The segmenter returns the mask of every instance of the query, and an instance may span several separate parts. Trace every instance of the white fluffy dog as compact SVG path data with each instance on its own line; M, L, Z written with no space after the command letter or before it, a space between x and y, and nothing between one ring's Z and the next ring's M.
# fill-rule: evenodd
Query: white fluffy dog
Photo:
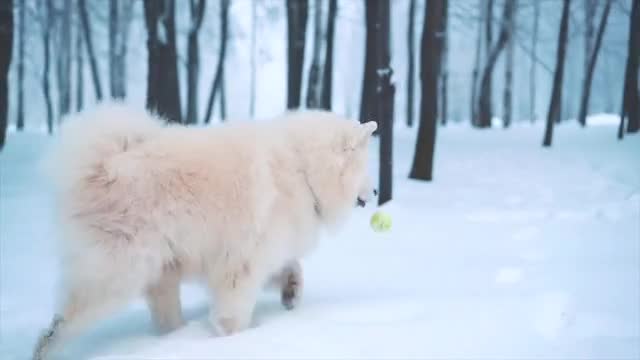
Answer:
M357 203L363 205L374 193L367 179L367 144L376 127L374 122L362 124L322 111L293 112L273 121L233 123L205 128L168 126L148 113L117 104L108 104L79 115L67 122L46 163L58 191L57 201L63 240L63 292L62 307L36 345L33 358L40 359L55 345L138 296L145 296L158 329L167 333L183 324L179 294L180 281L189 277L201 278L216 302L209 319L219 335L231 334L249 327L258 293L268 284L279 286L283 305L288 309L295 307L302 289L302 274L298 260L315 246L320 230L334 227L344 220Z

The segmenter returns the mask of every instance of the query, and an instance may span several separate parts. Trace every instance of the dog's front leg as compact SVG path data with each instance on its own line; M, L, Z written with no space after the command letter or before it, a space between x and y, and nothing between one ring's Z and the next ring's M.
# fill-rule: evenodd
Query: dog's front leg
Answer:
M281 304L288 310L293 310L299 303L302 295L303 285L303 275L302 268L299 261L295 260L287 265L277 274L272 278L271 282L277 285L281 292Z
M233 334L246 329L250 326L251 321L259 293L261 289L262 282L259 276L250 265L244 265L239 271L230 271L222 276L218 275L210 275L209 280L209 284L215 298L215 310L210 311L210 322L215 329L218 335L224 336Z

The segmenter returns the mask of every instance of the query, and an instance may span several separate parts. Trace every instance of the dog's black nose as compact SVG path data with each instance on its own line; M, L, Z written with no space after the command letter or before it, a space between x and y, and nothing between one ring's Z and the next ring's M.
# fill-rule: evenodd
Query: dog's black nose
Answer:
M361 207L365 207L366 203L366 202L359 197L357 199L357 206Z

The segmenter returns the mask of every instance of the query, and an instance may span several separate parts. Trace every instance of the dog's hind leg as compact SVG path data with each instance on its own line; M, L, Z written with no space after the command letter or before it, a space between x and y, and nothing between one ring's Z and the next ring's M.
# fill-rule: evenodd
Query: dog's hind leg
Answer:
M180 300L180 275L179 270L174 268L165 270L161 278L147 289L146 296L147 302L149 306L154 324L158 332L162 334L167 333L176 329L184 324Z
M282 271L281 278L282 278L281 287L281 303L287 310L291 310L297 306L302 296L303 280L302 267L298 261L294 261L285 267Z
M49 352L86 328L93 322L98 320L124 304L142 291L130 284L121 283L114 277L110 277L109 281L95 282L87 284L83 283L72 286L64 303L61 313L55 315L49 328L41 334L34 348L33 359L38 360L45 359Z

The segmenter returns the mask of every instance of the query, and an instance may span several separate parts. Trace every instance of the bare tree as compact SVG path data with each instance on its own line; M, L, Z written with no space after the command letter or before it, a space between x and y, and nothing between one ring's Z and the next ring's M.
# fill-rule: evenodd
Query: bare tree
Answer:
M333 65L333 53L335 30L335 21L337 13L337 0L329 0L328 19L326 40L325 59L323 74L323 79L321 87L322 89L322 108L328 110L332 109L332 87Z
M287 104L287 109L295 109L300 107L301 101L302 74L304 62L304 53L306 38L306 28L308 12L308 0L286 0L287 12L287 35L288 39L287 43L288 71Z
M175 0L158 1L154 0L144 0L145 21L148 37L148 74L146 107L168 121L178 123L182 123L177 64L175 29Z
M443 38L442 45L442 57L440 67L440 90L441 94L440 101L440 109L441 124L446 125L448 118L448 100L447 95L448 91L447 87L448 85L448 40L449 36L448 25L448 4L446 1L442 7L443 14L442 15L442 26L440 33Z
M72 5L71 0L64 0L62 9L58 11L56 16L59 20L56 25L56 44L55 48L57 53L56 60L56 73L58 92L58 109L59 121L70 112L71 104L71 23Z
M511 35L508 30L515 3L515 0L506 0L504 4L500 32L497 42L488 46L490 48L482 74L477 109L478 107L478 120L477 127L486 128L491 126L492 111L491 100L491 93L492 89L491 78L495 64L500 53L504 48L508 41ZM487 35L487 42L492 38Z
M584 33L584 50L583 83L582 85L583 89L583 96L585 95L584 90L587 85L590 59L592 58L594 44L593 40L595 31L595 21L597 6L597 0L585 0L584 5L585 20ZM582 126L586 126L586 115L584 119L579 115L578 120ZM581 107L579 111L583 111Z
M470 116L472 125L477 126L477 101L478 79L481 63L481 50L483 46L482 29L483 24L482 19L486 14L486 7L482 7L479 11L481 15L479 17L476 42L476 48L474 60L474 65L472 73L471 94L471 99Z
M629 28L628 51L625 72L623 98L618 135L618 139L622 139L624 135L625 119L628 118L627 128L627 132L632 133L638 132L640 125L640 97L638 87L638 74L640 62L640 0L633 0L629 23Z
M546 124L543 142L543 146L548 147L552 145L553 127L560 114L560 104L562 100L562 91L564 68L566 48L568 40L568 28L570 5L570 0L563 0L563 7L557 47L556 62L556 66L554 74L553 86Z
M254 118L255 114L256 90L256 63L257 59L256 48L257 14L257 0L253 0L252 2L251 43L251 57L250 80L250 87L249 110L250 118Z
M314 25L314 37L313 44L312 59L308 77L308 86L306 103L307 107L312 109L321 107L321 91L322 79L320 59L321 54L320 53L322 45L322 0L315 0Z
M529 114L531 122L535 122L537 118L536 109L536 67L537 65L536 56L538 38L539 16L540 10L540 1L533 1L534 5L534 10L532 38L531 53L532 51L529 79L530 84L529 93L530 98L529 102L530 108Z
M18 32L19 36L18 41L18 62L17 66L18 74L17 80L18 84L17 105L17 116L16 127L18 131L22 131L24 127L24 62L25 28L25 21L26 7L25 0L20 0L18 9L19 23L19 28Z
M228 32L228 11L230 4L230 0L222 0L220 7L220 27L221 41L218 62L207 105L206 112L204 119L204 124L209 124L217 91L221 90L223 81L224 71L224 66L226 55L226 51ZM223 120L224 116L222 116Z
M199 42L198 38L206 5L206 0L189 0L191 22L188 34L187 45L187 110L185 122L190 125L197 123L198 115L198 91L199 69Z
M81 27L81 22L78 20L76 28L76 93L76 111L79 112L83 109L84 103L84 72L83 31Z
M371 21L368 25L372 31L371 35L374 40L375 46L370 54L375 75L371 100L372 118L368 119L376 121L379 126L380 141L379 189L378 204L382 205L392 199L392 154L394 102L395 87L391 82L393 72L390 65L390 0L380 0L366 4Z
M415 14L416 0L410 0L408 13L409 17L407 35L408 57L407 86L407 107L406 120L409 127L413 126L414 106L414 88L415 66L415 39L414 41Z
M375 34L377 30L375 27L376 22L375 13L377 1L370 1L364 0L365 5L366 21L365 54L365 59L364 70L361 94L360 115L360 122L363 123L372 120L375 116L373 108L376 105L373 99L374 93L375 74L374 53L377 45L375 41Z
M442 8L447 5L447 0L431 0L426 3L421 46L421 89L420 122L412 167L409 178L428 181L433 180L433 169L438 109L438 80L443 38L438 33L444 20Z
M514 4L510 10L512 12L508 18L508 26L509 38L507 44L505 67L505 81L503 97L503 124L505 128L510 127L512 120L512 103L513 81L514 54L515 32L516 30L515 19L517 7L517 0L513 0Z
M52 0L46 0L43 2L38 2L41 28L41 32L43 47L44 62L42 76L42 88L45 99L47 118L47 127L49 135L53 133L53 108L50 90L49 76L51 56L50 47L50 34L53 10Z
M133 1L110 0L109 25L109 63L110 85L110 93L112 98L117 99L122 99L126 97L126 63L127 43L129 30L132 14Z
M8 76L12 58L14 25L13 0L0 2L0 151L5 145L8 120L9 89Z
M79 13L83 30L86 48L88 53L96 98L100 102L102 99L102 89L99 70L92 41L91 25L86 5L86 0L78 0Z
M605 5L598 28L598 30L595 42L591 48L591 53L588 58L589 60L586 74L584 79L581 99L578 118L579 122L582 126L586 126L586 119L588 110L588 106L590 98L591 86L594 71L601 45L612 3L612 0L606 0Z

